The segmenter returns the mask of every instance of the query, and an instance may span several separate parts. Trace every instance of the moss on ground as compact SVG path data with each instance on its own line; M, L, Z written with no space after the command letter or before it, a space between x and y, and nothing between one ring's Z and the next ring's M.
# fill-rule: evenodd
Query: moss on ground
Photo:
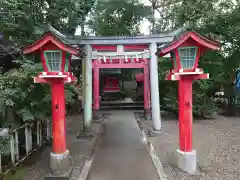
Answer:
M24 178L25 173L25 169L22 167L18 167L16 168L7 174L3 179L4 180L23 180Z

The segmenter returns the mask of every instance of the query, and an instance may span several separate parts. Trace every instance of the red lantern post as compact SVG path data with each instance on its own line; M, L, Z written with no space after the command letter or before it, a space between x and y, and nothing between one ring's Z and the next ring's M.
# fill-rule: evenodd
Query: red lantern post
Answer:
M34 83L46 83L51 86L52 96L52 125L53 142L52 151L50 155L50 167L52 174L58 176L64 174L69 171L69 152L66 148L66 122L65 117L66 111L65 106L64 83L75 83L77 80L70 71L71 65L71 54L78 56L80 51L64 43L55 36L51 32L47 32L39 39L34 43L24 48L23 51L24 54L32 54L40 56L44 71L38 74L38 76L34 78Z
M186 172L191 173L196 172L196 151L192 147L192 81L200 79L208 79L210 74L204 73L202 69L198 68L199 58L207 49L217 50L221 47L218 42L212 41L201 35L195 32L190 32L188 31L182 34L169 44L159 49L157 53L160 57L170 53L172 59L173 67L170 71L166 77L167 80L178 80L178 91L179 113L179 136L180 146L177 150L177 164L180 169Z

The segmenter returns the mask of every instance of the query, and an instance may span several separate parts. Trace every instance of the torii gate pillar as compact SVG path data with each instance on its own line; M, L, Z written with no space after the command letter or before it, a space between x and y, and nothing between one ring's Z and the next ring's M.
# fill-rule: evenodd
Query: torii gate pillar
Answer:
M86 46L85 44L85 53L86 55L84 61L84 99L84 125L83 127L84 133L89 133L91 132L92 118L92 49L91 45L87 44Z
M153 129L156 131L160 131L161 129L161 125L160 106L159 91L158 66L157 57L155 53L156 53L157 49L157 44L155 43L151 43L150 46L151 59L150 62L150 83L151 101L152 113Z

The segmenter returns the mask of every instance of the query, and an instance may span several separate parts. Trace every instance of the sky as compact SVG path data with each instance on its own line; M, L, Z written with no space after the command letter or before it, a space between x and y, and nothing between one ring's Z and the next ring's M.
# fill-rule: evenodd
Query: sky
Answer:
M141 24L140 27L140 32L146 35L149 34L149 26L152 24L146 19L144 19ZM148 1L150 0L140 0L140 2L146 5L150 5L152 4Z
M141 23L140 28L140 32L145 35L148 35L149 33L149 28L151 24L147 19L144 19ZM152 4L148 1L150 0L140 0L140 2L146 5L150 5ZM81 35L81 29L79 26L76 30L75 35ZM155 15L158 16L157 12L155 12Z

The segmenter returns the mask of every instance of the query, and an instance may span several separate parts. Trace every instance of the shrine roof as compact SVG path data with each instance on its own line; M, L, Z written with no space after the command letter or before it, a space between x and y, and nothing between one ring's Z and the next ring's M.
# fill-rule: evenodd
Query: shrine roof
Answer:
M83 52L81 52L80 48L69 44L66 42L65 38L60 36L50 29L50 25L49 28L45 29L45 31L34 43L29 45L22 48L24 54L28 54L38 50L43 47L43 46L49 42L53 43L54 44L60 49L70 53L76 56L79 56L83 54Z
M170 43L165 44L158 48L156 55L164 56L165 55L169 53L178 47L189 39L192 39L197 42L196 43L209 49L218 50L220 49L220 43L217 41L211 39L199 33L198 33L194 30L188 30L187 28L187 30L180 33L175 36L174 35L173 41L169 42Z

